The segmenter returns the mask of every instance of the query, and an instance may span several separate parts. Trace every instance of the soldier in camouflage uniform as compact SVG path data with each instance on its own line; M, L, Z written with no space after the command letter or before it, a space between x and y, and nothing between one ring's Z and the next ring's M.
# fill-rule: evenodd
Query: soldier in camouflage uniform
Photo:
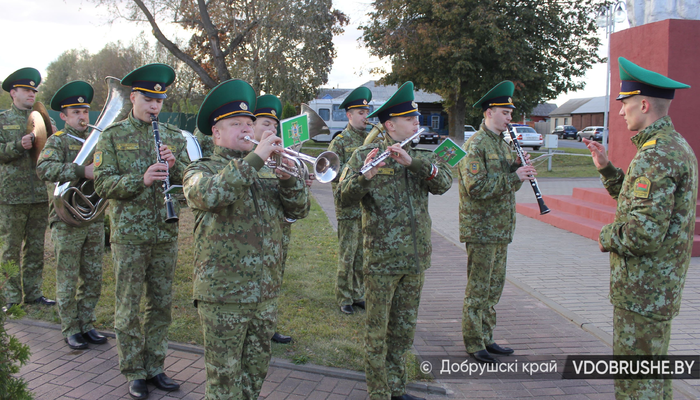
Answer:
M100 296L102 284L102 261L104 249L104 223L101 217L91 222L87 222L78 227L66 224L57 215L52 201L49 207L49 221L55 248L56 262L57 301L64 339L71 349L86 349L89 343L100 344L107 342L107 338L96 331L93 325L96 319L94 310ZM41 154L37 166L37 173L40 179L52 183L77 181L81 179L93 179L93 165L84 166L73 163L82 146L82 142L89 136L88 128L90 104L94 93L93 89L87 82L75 81L65 85L56 92L51 101L51 108L60 112L61 119L65 121L65 128L49 137Z
M0 262L11 262L20 267L20 273L8 280L5 291L6 305L3 311L15 304L34 302L47 305L54 305L55 301L45 298L42 293L44 257L44 240L47 222L48 209L46 185L37 177L34 160L29 156L29 151L32 147L33 134L25 134L28 117L34 104L37 88L41 80L39 72L33 68L23 68L13 73L3 81L2 88L10 93L13 103L10 109L0 114Z
M338 263L336 285L336 299L342 313L350 314L354 312L353 306L365 308L362 266L362 239L361 208L359 203L354 203L343 206L340 201L339 176L332 182L335 207L338 224ZM345 130L331 141L328 150L336 153L339 158L341 172L353 153L358 147L362 146L367 135L366 128L366 120L369 113L369 102L372 98L372 92L367 87L359 87L352 91L338 108L345 108L349 122Z
M200 132L197 127L194 132L194 135L198 142L200 146L201 150L201 157L209 157L213 154L214 146L211 136L205 135Z
M421 149L404 150L398 143L408 138L418 130L418 112L412 82L407 82L381 107L368 116L378 116L388 133L383 141L362 146L355 151L343 170L340 180L341 204L361 203L364 258L363 262L366 308L366 355L365 368L368 394L372 400L412 400L418 398L406 393L405 354L412 346L425 270L430 267L431 253L431 220L428 209L428 194L443 194L451 187L452 178L449 166L443 163L437 164L434 153ZM390 151L390 157L364 174L359 174L362 167L384 151Z
M459 164L460 216L460 241L466 243L468 280L465 292L462 327L463 338L467 352L480 362L492 363L497 361L491 354L509 355L513 353L512 349L500 346L494 342L493 333L496 323L495 306L499 300L504 286L506 274L507 246L512 241L515 228L515 193L529 176L537 173L532 166L520 166L520 160L512 155L511 149L504 140L504 132L511 120L514 107L511 99L514 89L514 83L505 80L493 88L473 106L483 110L484 120L479 130L463 145L466 155Z
M193 162L185 171L184 190L189 206L193 209L196 222L194 233L195 247L194 288L193 295L198 308L204 333L207 399L257 399L266 375L271 354L270 340L274 332L277 313L277 301L282 281L282 226L285 218L305 218L309 208L309 197L303 181L282 173L278 176L263 164L270 154L280 150L281 139L271 132L265 132L257 147L243 138L253 135L254 108L256 100L253 88L242 80L231 80L220 84L207 95L197 117L198 128L203 134L212 135L215 144L213 156Z
M122 84L133 88L130 97L133 107L127 119L111 124L100 136L94 158L95 185L98 194L109 201L109 212L111 227L111 247L115 268L116 292L115 328L121 371L129 382L129 391L132 397L142 399L148 396L146 379L160 389L168 391L177 390L180 386L164 374L164 362L167 349L167 332L171 321L172 283L177 260L178 223L165 223L167 214L161 182L169 176L170 184L179 184L189 160L186 148L186 141L178 129L165 123L158 124L163 146L156 149L150 117L160 113L167 86L175 80L175 74L171 67L163 64L149 64L133 71L122 79ZM143 318L143 327L139 322L139 306L145 284L146 312ZM167 165L157 162L157 150ZM175 212L179 208L175 201Z
M629 130L638 133L630 139L638 150L625 173L611 164L601 143L585 140L605 187L617 202L616 221L603 227L598 238L601 251L610 253L611 272L610 299L614 307L613 324L613 354L618 355L666 355L668 351L672 320L679 312L683 287L690 260L695 227L698 181L697 160L693 150L682 136L675 130L668 113L676 89L690 88L689 86L638 66L620 56L619 60L621 87L618 99L623 103L619 114L625 119ZM616 399L672 399L671 379L649 379L645 380L617 379L615 383Z

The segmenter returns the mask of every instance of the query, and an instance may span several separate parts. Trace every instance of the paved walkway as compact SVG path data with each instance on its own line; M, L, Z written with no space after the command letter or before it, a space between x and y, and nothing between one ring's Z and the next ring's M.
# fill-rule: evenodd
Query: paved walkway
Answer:
M518 216L516 238L509 250L508 281L497 309L499 317L495 335L498 342L516 348L516 355L503 360L548 360L570 354L609 354L611 307L606 297L609 269L606 256L598 252L595 242L522 216ZM444 358L460 362L467 358L461 339L461 312L466 276L466 251L458 242L457 223L458 190L456 185L445 195L431 197L431 215L434 221L432 268L428 270L420 309L414 349L423 359ZM8 322L8 329L33 349L31 363L20 371L38 399L74 398L95 399L127 399L126 382L118 371L118 360L114 340L86 351L70 351L64 343L57 325L27 321ZM612 381L606 380L519 379L500 376L496 379L441 378L429 384L435 393L428 393L426 385L415 385L410 392L432 399L455 398L612 399ZM261 394L262 399L365 399L366 389L362 374L351 371L307 365L299 366L275 358ZM166 360L166 372L182 383L182 390L170 394L153 390L150 399L202 399L204 376L201 348L173 344ZM673 321L672 352L678 354L698 354L699 324L696 317L700 302L700 272L694 259L685 290L681 315ZM600 186L596 179L550 179L539 182L543 194L569 194L574 186ZM312 189L315 197L335 224L330 185L315 184ZM675 399L700 398L700 382L676 382ZM518 201L534 201L534 196L527 186L517 193Z

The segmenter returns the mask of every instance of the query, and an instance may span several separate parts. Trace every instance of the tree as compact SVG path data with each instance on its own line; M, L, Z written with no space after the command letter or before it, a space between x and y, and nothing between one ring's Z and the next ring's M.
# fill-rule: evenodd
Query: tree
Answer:
M199 104L203 99L205 94L197 76L179 60L170 53L160 44L152 45L142 37L125 47L121 42L109 43L101 50L94 55L85 50L69 50L63 53L47 67L47 75L40 88L38 99L47 104L58 89L67 83L74 80L84 80L93 86L95 93L91 108L98 111L103 108L108 94L106 85L104 81L105 77L110 76L121 78L134 69L145 64L159 62L172 66L176 71L177 79L168 89L168 101L164 103L164 111L196 113Z
M382 78L382 82L391 84L412 80L417 87L440 94L444 99L450 118L450 136L461 134L467 110L480 120L480 110L472 111L471 105L480 99L491 87L503 80L512 80L516 85L514 100L518 109L527 113L542 101L556 98L559 94L580 89L586 84L577 80L595 63L605 61L597 55L599 40L595 35L597 29L592 17L603 1L595 0L494 0L490 1L468 0L376 0L370 17L371 23L363 27L363 40L373 55L390 59L391 71Z
M347 23L347 16L332 8L332 0L235 0L215 1L195 0L151 0L146 3L142 0L92 0L95 4L107 6L114 19L121 18L135 22L145 22L149 24L155 37L167 50L184 63L196 74L206 88L212 88L221 82L236 77L250 81L257 90L280 94L283 98L297 101L306 100L320 84L326 83L335 52L331 39L333 35L342 32L342 26ZM187 48L178 44L166 37L161 28L166 23L174 24L191 33Z
M30 356L30 347L22 343L12 335L7 333L5 329L6 316L5 312L0 311L0 348L3 349L0 353L0 400L29 400L33 398L32 394L27 387L27 383L24 379L15 376L20 370L20 366L25 365L29 362ZM0 293L4 292L5 285L9 279L19 273L19 269L13 262L5 262L0 265ZM19 305L15 305L7 311L7 315L13 318L20 318L25 314Z

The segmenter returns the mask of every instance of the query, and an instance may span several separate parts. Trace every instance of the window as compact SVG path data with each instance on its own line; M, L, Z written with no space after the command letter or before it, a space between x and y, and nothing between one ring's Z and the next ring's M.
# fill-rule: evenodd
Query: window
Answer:
M438 115L432 115L431 120L431 128L434 129L440 129L440 116Z
M564 123L565 125L568 124L568 118L564 118Z
M322 108L321 110L320 108L318 113L321 118L325 121L329 121L330 117L330 109L326 108Z
M348 118L347 118L345 109L339 109L339 105L332 105L333 109L332 118L335 121L348 121Z

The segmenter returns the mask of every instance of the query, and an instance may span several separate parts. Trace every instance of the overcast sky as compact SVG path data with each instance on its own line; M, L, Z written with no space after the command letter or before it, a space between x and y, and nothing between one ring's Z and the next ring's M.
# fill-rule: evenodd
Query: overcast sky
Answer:
M45 77L47 65L68 49L83 48L95 54L107 43L120 40L126 44L143 33L153 40L148 26L121 22L107 24L108 15L105 8L95 8L93 4L84 0L0 0L0 32L3 39L0 61L0 80L4 78L17 69L28 66L36 67ZM350 17L351 24L346 27L344 34L334 39L337 55L326 87L354 88L369 80L380 78L369 73L369 69L383 65L381 61L368 55L358 42L361 34L357 27L367 22L367 13L371 8L371 0L361 0L347 1L333 0L334 5ZM560 96L554 102L560 105L570 98L601 96L605 94L605 64L593 66L584 79L587 83L585 90ZM177 34L177 28L164 26L163 31L171 37ZM600 50L603 56L607 56L607 41L601 32L604 43Z

